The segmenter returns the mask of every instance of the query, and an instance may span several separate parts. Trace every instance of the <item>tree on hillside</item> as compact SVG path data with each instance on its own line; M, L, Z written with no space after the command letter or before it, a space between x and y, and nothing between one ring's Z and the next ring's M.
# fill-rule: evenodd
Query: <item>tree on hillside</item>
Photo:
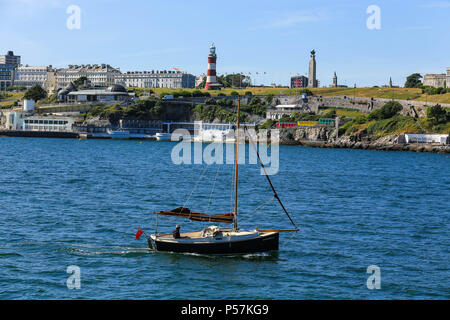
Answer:
M38 84L32 87L27 91L26 92L24 96L24 99L28 100L32 100L36 101L47 98L47 92Z
M241 73L237 73L235 74L221 75L216 78L218 83L222 84L222 85L227 88L236 87L234 88L241 87L245 88L249 86L250 86L250 78ZM206 82L206 76L201 83L196 87L202 90L205 86Z
M208 105L215 105L217 104L215 99L211 98L209 98L205 100L205 104Z
M129 107L125 109L124 116L125 118L138 119L146 119L152 116L157 115L162 115L165 111L165 104L161 100L151 99L147 99L145 100L139 100Z
M299 94L306 94L308 96L313 96L313 92L310 90L306 88L303 88L298 91Z
M262 100L258 97L253 97L250 102L250 105L257 105L262 103Z
M441 105L437 104L436 105L431 107L427 109L427 116L434 125L447 122L448 118L450 118L449 114L447 112Z
M202 97L203 95L202 91L198 90L194 90L194 92L193 90L191 94L192 96L193 97Z
M195 87L198 89L204 89L206 84L206 77L203 77L203 80L199 83L200 84Z
M84 82L88 80L88 78L84 76L79 77L78 79L74 81L74 85L78 88L84 85Z
M395 101L389 101L389 102L385 104L382 108L372 111L369 115L369 119L372 120L379 120L388 119L394 117L399 112L403 109L403 107L399 102Z
M218 104L218 105L226 107L227 106L233 106L233 100L224 98L221 99L215 102Z
M225 87L241 87L245 88L249 86L250 86L250 78L241 73L237 73L233 74L229 74L225 76L220 76L217 78L218 82L222 84Z
M419 87L422 83L420 79L423 77L418 73L413 73L415 74L412 74L406 78L405 87L406 88L415 88Z
M264 98L264 102L267 104L271 104L273 102L274 96L273 94L269 94Z

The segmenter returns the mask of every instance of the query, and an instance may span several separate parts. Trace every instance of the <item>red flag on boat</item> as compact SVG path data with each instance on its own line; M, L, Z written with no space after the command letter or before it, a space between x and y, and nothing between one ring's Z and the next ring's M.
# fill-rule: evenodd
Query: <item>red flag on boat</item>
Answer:
M139 238L143 233L143 232L139 227L138 230L136 234L136 240L140 239Z

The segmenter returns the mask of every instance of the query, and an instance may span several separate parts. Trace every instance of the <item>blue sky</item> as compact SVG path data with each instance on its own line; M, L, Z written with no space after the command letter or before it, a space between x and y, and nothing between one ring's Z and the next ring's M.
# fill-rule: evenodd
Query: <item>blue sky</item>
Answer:
M70 64L93 64L108 63L124 71L180 68L196 75L206 73L209 44L216 43L218 56L217 69L218 74L237 72L251 73L256 84L273 82L287 84L291 75L306 74L308 70L309 52L314 48L317 53L317 76L322 85L330 85L335 70L340 84L366 86L387 84L390 76L395 84L403 85L408 74L415 73L443 73L450 64L450 1L418 0L358 1L321 0L316 1L250 0L233 1L168 0L0 0L0 53L11 50L22 56L22 64L64 67ZM65 26L69 15L66 11L71 4L81 8L81 29L71 31ZM381 30L369 30L365 24L370 15L365 10L371 5L378 5L381 11Z

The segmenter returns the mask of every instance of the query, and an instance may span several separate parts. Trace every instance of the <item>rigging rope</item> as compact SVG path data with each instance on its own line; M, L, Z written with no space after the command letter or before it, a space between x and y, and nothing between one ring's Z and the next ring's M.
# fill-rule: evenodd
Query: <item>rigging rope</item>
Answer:
M249 132L249 141L252 145L255 150L257 157L262 168L269 183L271 188L272 188L274 194L274 198L276 198L280 204L285 213L294 227L298 230L300 230L299 229L294 222L288 213L280 199L268 175L264 165L262 162L256 147L255 144L254 144L251 136ZM246 129L247 129L246 125L245 128Z
M270 203L275 198L273 195L271 198L261 205L259 206L254 210L249 214L252 214L257 211L261 209Z
M184 209L189 201L191 197L195 191L199 184L209 165L206 165L206 166L197 182L190 194L188 198L182 208Z
M212 188L212 191L211 191L209 199L207 208L205 212L206 213L210 212L209 211L209 209L211 202L212 196L214 192L215 186L217 179L219 171L219 169L223 166L219 165L218 166L217 171L215 176Z
M267 205L272 201L273 201L274 197L272 196L271 198L264 203L259 206L248 214L248 216L250 216L257 211L261 209ZM240 220L241 222L245 222L247 221L245 217L243 220L242 215L240 216Z
M234 187L234 177L235 171L234 173L234 168L232 168L231 173L231 180L230 187L231 185L230 192L230 211L228 212L232 212L233 210L234 202L233 204Z

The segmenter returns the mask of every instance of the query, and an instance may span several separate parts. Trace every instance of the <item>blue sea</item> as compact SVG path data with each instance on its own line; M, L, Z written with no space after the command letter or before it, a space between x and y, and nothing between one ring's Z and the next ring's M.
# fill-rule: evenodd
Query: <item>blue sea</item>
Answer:
M297 146L281 146L279 173L270 177L284 205L300 229L298 233L281 233L278 253L222 257L149 252L144 238L134 240L138 225L148 234L154 232L156 219L151 211L171 209L185 205L195 211L221 213L232 211L232 165L175 165L171 159L173 142L10 138L0 138L0 299L450 299L449 245L450 215L450 156L443 154L312 148ZM265 228L293 228L275 199L268 184L257 165L240 165L239 225L242 229ZM171 232L178 222L183 231L198 231L209 224L178 220L173 217L158 217L158 232ZM80 289L68 289L68 266L77 266L80 271ZM369 289L367 283L372 274L367 272L369 266L379 267L379 288Z

